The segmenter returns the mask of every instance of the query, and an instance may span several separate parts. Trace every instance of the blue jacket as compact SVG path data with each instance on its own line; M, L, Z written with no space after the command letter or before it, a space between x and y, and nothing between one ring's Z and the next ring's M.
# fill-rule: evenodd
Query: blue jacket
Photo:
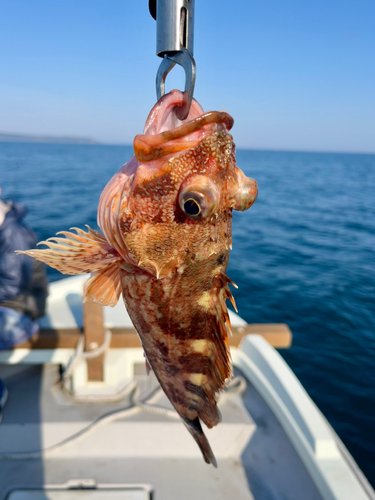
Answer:
M23 219L27 213L26 209L23 205L8 200L4 202L11 206L11 210L6 214L4 222L0 227L0 303L14 298L23 293L27 288L30 282L33 271L33 259L27 256L15 254L15 250L26 250L35 247L37 241L35 233L23 223Z

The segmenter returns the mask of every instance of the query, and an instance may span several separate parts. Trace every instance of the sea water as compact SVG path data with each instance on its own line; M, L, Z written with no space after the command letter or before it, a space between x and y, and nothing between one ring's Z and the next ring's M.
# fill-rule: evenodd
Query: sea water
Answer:
M280 352L339 435L371 483L375 486L375 258L375 155L253 151L239 150L237 154L238 165L246 174L258 180L259 196L254 206L244 213L233 213L233 246L228 273L239 288L234 293L240 315L249 323L287 323L293 332L293 344L290 350ZM0 185L3 190L2 196L23 202L29 209L28 224L37 232L39 239L46 239L59 231L86 224L96 229L96 210L100 193L110 178L132 156L132 148L123 146L0 143ZM57 271L48 269L51 281L63 278Z

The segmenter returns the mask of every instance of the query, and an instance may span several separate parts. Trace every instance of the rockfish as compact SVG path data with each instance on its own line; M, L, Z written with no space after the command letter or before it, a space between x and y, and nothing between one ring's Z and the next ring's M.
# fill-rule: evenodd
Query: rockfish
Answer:
M216 461L200 423L201 419L210 429L221 421L215 398L231 374L229 344L230 323L225 300L230 299L234 303L228 284L232 283L226 272L231 246L232 210L244 211L254 203L257 195L257 183L244 175L236 165L234 140L229 133L234 121L227 112L205 112L194 99L187 120L179 121L174 108L183 104L183 94L176 90L162 97L150 112L142 135L137 135L134 140L134 155L111 179L101 195L98 208L98 224L103 234L89 228L85 231L74 227L75 233L63 231L64 237L51 238L43 243L50 248L23 252L67 274L92 273L84 288L84 299L114 307L122 293L128 313L140 337L146 358L167 396L201 449L205 461L216 466Z

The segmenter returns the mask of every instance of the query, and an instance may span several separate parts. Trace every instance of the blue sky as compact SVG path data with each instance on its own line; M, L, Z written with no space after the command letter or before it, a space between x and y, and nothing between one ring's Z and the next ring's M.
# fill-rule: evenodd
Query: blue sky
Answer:
M279 1L261 0L196 0L195 19L195 57L197 64L197 78L195 95L205 110L225 109L236 119L233 134L237 146L245 148L324 151L375 152L375 0L317 0L310 2L291 0ZM147 0L111 0L107 2L96 0L3 0L0 17L0 132L81 136L90 137L103 142L131 144L134 136L142 130L147 114L155 102L155 75L161 59L156 56L156 24L149 14ZM167 78L167 88L183 88L184 82L182 70L176 68Z

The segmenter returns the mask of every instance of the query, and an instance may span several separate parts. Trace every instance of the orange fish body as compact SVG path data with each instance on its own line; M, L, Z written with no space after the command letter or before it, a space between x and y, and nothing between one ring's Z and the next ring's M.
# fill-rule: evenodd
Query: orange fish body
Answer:
M114 306L122 293L127 310L141 339L146 357L167 396L198 443L206 463L217 463L200 425L200 419L210 428L221 421L215 398L231 374L228 340L230 322L225 302L227 297L234 303L228 284L232 282L226 275L231 239L232 210L247 210L257 198L257 183L252 179L246 178L236 165L234 144L229 131L233 124L232 118L225 112L204 113L199 104L194 100L187 120L180 122L175 113L175 107L183 104L183 93L174 90L157 103L148 117L144 135L136 136L134 143L135 156L112 178L101 195L98 210L98 224L104 235L90 229L86 232L76 229L77 234L63 231L65 238L53 238L44 243L50 248L25 252L67 274L93 273L85 287L85 299Z

